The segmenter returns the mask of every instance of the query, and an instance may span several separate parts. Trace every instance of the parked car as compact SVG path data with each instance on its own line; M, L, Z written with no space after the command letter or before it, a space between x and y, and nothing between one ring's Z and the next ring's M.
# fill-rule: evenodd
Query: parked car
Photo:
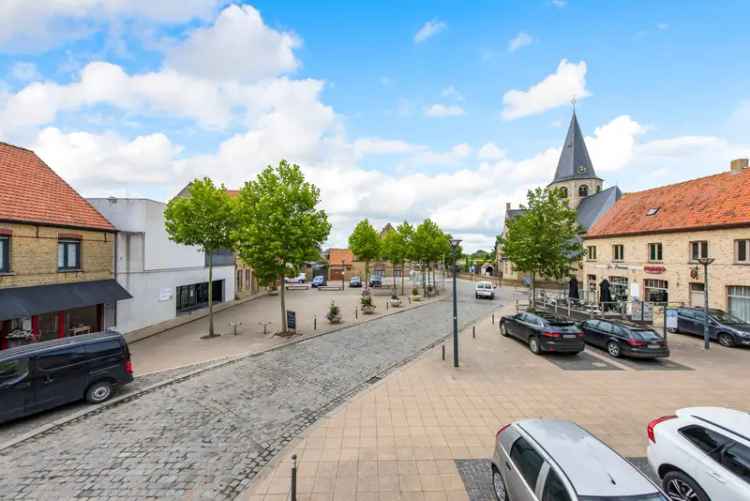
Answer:
M313 287L318 287L327 285L327 281L325 277L321 275L318 275L313 278L311 285Z
M362 287L362 281L360 277L358 276L352 276L350 280L350 287Z
M133 380L133 369L127 344L119 333L107 332L58 339L30 344L0 351L0 423L83 399L93 403L103 403L112 396L116 386L127 384Z
M661 480L664 489L673 501L750 501L750 413L716 407L694 407L677 410L675 415L658 418L648 423L647 432L649 442L647 450L648 461L653 471Z
M475 288L475 299L485 298L494 299L495 297L494 287L493 284L487 281L481 281L476 283Z
M712 341L718 341L721 345L729 347L736 346L750 346L750 324L731 314L719 309L709 309L709 336ZM674 308L677 312L677 328L669 331L692 334L700 336L704 336L704 328L705 314L703 308Z
M584 339L587 344L601 348L606 349L609 355L616 358L622 356L638 358L653 358L668 357L670 353L665 343L664 338L652 329L628 322L608 320L591 319L582 323L581 327L584 333Z
M300 284L305 283L306 277L305 273L301 273L294 277L286 277L285 280L286 283L296 284Z
M536 419L520 421L504 426L497 432L495 449L491 464L493 488L498 501L604 501L609 500L626 501L669 501L657 486L631 464L605 444L575 423L568 421Z
M500 331L503 336L512 336L527 343L531 351L536 354L544 352L577 353L583 351L585 347L583 333L572 321L562 320L549 316L544 316L530 312L522 312L511 316L503 316L500 321Z
M377 275L370 277L369 284L370 287L374 287L377 288L382 287L383 283L382 277L378 275Z

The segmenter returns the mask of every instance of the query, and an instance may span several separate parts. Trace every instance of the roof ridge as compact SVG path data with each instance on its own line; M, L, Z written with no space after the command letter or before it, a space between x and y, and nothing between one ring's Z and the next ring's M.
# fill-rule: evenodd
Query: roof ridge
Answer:
M20 146L5 142L0 140L0 145L8 146L9 147L22 150L36 154L33 150L25 147Z

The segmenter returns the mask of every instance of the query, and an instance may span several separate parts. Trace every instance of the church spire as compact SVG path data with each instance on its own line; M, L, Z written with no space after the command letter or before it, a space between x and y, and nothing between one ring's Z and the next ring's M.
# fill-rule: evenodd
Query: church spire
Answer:
M587 150L583 135L579 126L576 114L574 109L554 178L551 184L563 181L578 179L599 179L596 175L590 158Z

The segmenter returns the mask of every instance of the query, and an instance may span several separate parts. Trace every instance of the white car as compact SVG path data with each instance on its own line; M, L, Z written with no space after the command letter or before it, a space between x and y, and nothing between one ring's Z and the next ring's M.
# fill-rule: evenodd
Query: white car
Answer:
M486 281L481 281L476 283L475 288L475 299L485 298L494 299L495 295L493 283Z
M306 276L304 273L300 273L295 277L286 277L285 280L286 283L297 284L301 284L305 282Z
M675 416L664 416L648 423L647 431L649 442L647 453L650 466L662 481L663 487L672 501L750 501L750 413L720 407L694 407L677 410Z

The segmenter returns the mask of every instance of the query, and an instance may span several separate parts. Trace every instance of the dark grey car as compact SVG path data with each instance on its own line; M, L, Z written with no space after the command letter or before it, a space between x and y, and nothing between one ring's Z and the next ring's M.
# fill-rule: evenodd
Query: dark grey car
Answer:
M543 352L570 353L577 354L585 349L583 333L572 321L562 320L529 312L520 312L514 315L501 317L500 329L502 336L512 336L528 344L530 350L537 355Z
M718 309L709 309L709 336L712 341L718 341L721 345L729 347L736 346L750 346L750 324L731 314ZM705 313L702 308L676 308L677 316L677 328L669 331L704 336Z

